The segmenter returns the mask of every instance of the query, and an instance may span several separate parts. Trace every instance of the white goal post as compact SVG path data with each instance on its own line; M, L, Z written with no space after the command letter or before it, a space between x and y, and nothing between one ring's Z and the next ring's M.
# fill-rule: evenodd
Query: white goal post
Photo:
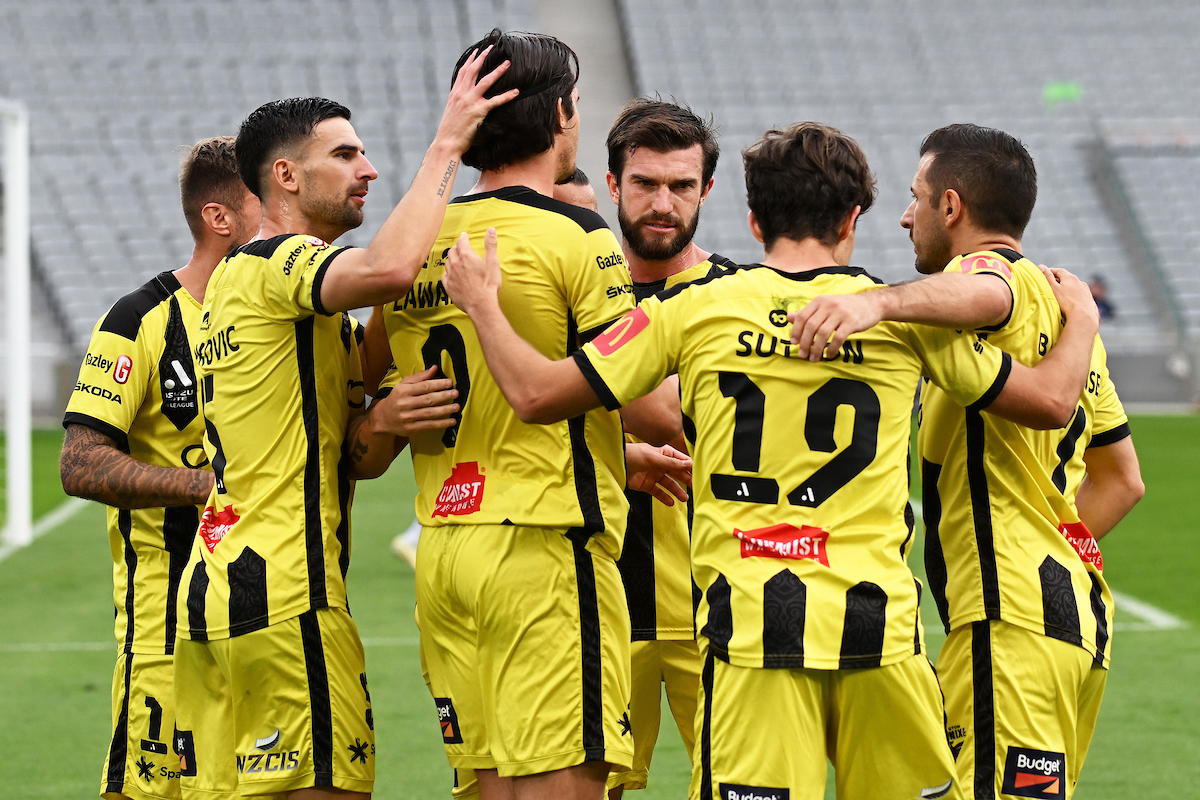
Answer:
M0 99L0 116L3 130L5 315L6 319L6 398L5 402L7 510L3 541L8 546L23 546L32 542L31 408L30 307L30 214L29 119L27 109L18 101Z

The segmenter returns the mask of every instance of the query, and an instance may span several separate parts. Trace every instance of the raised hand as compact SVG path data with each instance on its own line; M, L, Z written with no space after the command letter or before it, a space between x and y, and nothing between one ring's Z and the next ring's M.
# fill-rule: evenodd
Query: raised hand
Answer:
M485 235L485 255L481 258L471 245L468 234L463 232L447 256L443 285L454 304L470 316L481 303L490 302L495 304L502 277L498 253L498 240L495 228L489 228Z
M814 362L819 361L824 354L835 356L849 336L868 329L881 321L882 311L874 292L868 291L857 294L845 295L827 295L815 297L800 310L788 314L787 318L792 324L791 343L798 346L798 355Z
M451 89L437 133L437 138L447 143L460 155L470 147L478 127L491 110L517 97L520 91L516 88L489 98L484 95L509 68L510 62L506 60L485 76L479 77L484 61L491 49L490 45L480 53L473 52L462 65Z

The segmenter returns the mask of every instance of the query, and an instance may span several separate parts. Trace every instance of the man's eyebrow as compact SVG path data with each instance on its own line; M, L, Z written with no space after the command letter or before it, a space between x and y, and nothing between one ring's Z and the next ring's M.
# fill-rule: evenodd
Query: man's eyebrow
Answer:
M345 151L350 151L356 153L362 152L365 155L365 149L351 143L342 143L332 148L329 154L336 154Z

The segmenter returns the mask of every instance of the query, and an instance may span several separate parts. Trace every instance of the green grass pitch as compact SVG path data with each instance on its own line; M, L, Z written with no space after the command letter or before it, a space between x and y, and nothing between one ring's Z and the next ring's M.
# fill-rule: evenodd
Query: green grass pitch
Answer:
M1188 797L1200 786L1200 682L1200 592L1196 588L1196 570L1200 568L1200 417L1135 417L1132 424L1148 490L1146 498L1103 544L1107 574L1114 589L1185 619L1190 627L1174 630L1118 630L1114 642L1114 661L1098 728L1076 797L1080 800ZM8 798L84 798L96 795L109 732L110 685L115 653L112 627L111 560L101 507L93 505L0 564L0 721L0 781ZM377 733L377 798L448 798L451 775L442 751L434 707L420 676L413 619L413 572L389 553L390 539L411 521L413 489L410 464L403 457L383 479L359 483L354 508L354 551L349 581L353 611L365 641ZM629 795L636 800L685 797L690 764L666 712L648 790ZM34 516L42 516L64 500L57 478L58 431L36 432ZM924 610L929 643L935 652L943 638L927 595ZM920 549L910 561L920 573ZM1131 619L1118 608L1118 625Z

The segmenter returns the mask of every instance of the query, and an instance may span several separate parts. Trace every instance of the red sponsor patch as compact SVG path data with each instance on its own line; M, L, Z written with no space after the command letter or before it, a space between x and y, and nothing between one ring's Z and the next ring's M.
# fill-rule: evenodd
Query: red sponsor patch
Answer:
M1103 571L1103 558L1097 542L1093 535L1083 522L1075 523L1060 523L1059 530L1064 536L1084 562L1090 564Z
M601 334L593 339L593 343L602 356L607 356L619 349L631 340L649 325L649 320L647 314L638 306L615 322Z
M456 515L467 515L477 512L481 506L484 491L485 477L480 471L477 462L467 462L456 464L436 499L432 517Z
M979 255L965 259L962 263L962 274L968 274L978 272L997 272L1010 279L1014 277L1011 268L1003 259L996 256Z
M745 531L734 528L733 535L741 541L741 558L756 557L781 558L799 560L813 560L829 567L826 545L829 533L819 528L805 525L798 528L790 524L782 523L776 525Z
M123 385L127 383L132 367L132 361L130 357L126 355L120 355L117 360L113 370L113 378L116 383Z
M319 238L310 236L305 239L304 242L309 245L316 247L325 247L327 243Z
M211 507L206 508L201 519L198 532L211 554L240 518L232 506L228 506L219 512L215 512Z

